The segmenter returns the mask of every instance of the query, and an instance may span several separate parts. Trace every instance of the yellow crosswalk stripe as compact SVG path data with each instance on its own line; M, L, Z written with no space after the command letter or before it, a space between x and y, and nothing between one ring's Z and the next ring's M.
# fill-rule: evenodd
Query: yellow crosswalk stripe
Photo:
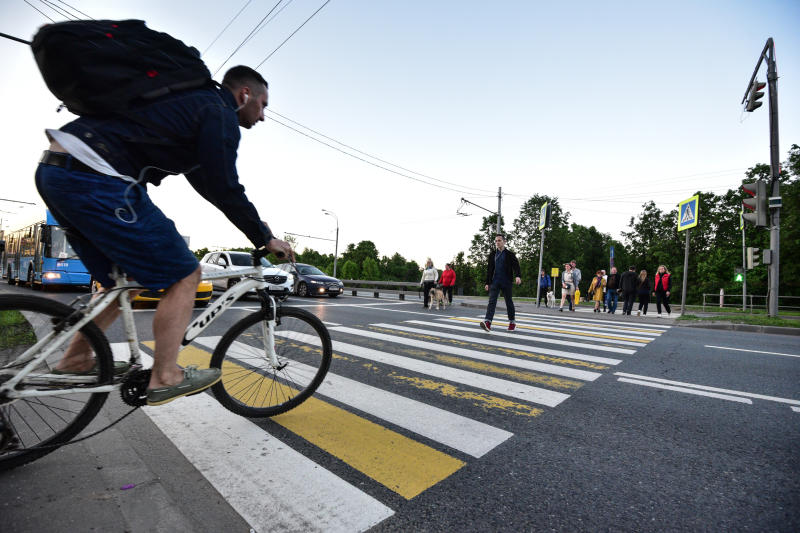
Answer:
M411 499L454 473L466 464L462 461L319 399L312 397L296 408L284 414L270 419L407 499ZM182 365L196 364L200 367L208 367L211 353L189 345L180 351L178 362ZM226 374L240 372L242 367L227 360L223 365L223 382ZM276 384L284 390L272 394L291 396L294 391L282 384ZM248 397L248 403L258 403L258 399ZM251 376L253 381L259 380L258 376ZM152 348L153 343L143 343ZM247 388L242 382L242 391Z

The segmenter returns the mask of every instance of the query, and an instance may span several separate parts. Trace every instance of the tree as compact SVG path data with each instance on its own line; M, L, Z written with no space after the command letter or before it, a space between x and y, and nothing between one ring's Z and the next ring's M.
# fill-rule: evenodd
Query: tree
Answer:
M375 245L372 241L364 240L366 241L360 241L357 245L349 244L340 259L345 262L349 260L353 261L357 265L362 265L364 260L368 257L374 259L377 263L379 260L379 256L378 251Z
M380 278L380 274L377 261L371 257L366 257L361 265L362 279L367 280L377 280Z
M355 262L351 260L346 260L342 266L342 275L343 279L360 279L359 267Z
M206 247L204 247L194 251L193 253L196 257L199 260L203 258L210 250Z

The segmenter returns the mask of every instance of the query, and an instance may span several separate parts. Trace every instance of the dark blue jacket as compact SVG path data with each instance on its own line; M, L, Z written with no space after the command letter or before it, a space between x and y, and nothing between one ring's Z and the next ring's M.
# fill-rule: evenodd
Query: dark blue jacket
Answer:
M507 248L503 249L506 253L504 264L504 283L512 283L515 277L521 277L521 272L518 260L514 253ZM498 250L493 250L489 255L487 259L488 265L486 280L486 284L490 285L493 283L495 271L495 255Z
M551 279L549 275L545 274L543 278L540 274L539 281L539 286L542 288L547 288L551 287Z
M132 120L121 117L82 117L63 126L61 130L75 135L92 148L120 173L138 179L142 177L142 183L158 185L165 176L172 174L184 174L191 185L200 195L222 211L231 222L258 248L273 238L271 231L261 220L256 209L246 196L236 170L236 160L240 134L235 99L227 88L210 87L184 91L168 95L133 109L132 113L155 125L152 129Z

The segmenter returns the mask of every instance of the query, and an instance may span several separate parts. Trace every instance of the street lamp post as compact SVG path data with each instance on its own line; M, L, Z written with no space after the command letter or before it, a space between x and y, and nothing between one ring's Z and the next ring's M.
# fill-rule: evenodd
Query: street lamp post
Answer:
M332 212L323 208L322 210L323 213L334 217L336 221L336 229L335 248L334 259L333 278L337 277L337 270L338 248L338 240L339 228L338 217Z

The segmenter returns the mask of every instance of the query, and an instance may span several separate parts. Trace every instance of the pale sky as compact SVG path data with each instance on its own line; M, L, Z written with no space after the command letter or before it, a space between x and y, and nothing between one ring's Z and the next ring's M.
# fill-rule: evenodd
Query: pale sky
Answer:
M270 109L335 140L426 177L394 167L388 168L453 190L423 184L354 159L269 120L243 132L237 167L248 196L279 237L288 232L333 239L336 222L320 210L336 212L340 226L340 252L349 243L372 239L382 255L400 254L421 264L430 255L438 268L468 246L485 212L470 206L467 217L457 216L461 196L496 211L498 186L504 190L502 210L509 228L524 201L534 193L556 195L575 221L618 237L644 201L654 199L662 209L670 209L697 190L721 192L739 185L745 168L769 160L768 103L754 113L744 113L740 102L767 37L775 39L778 72L781 159L800 137L800 1L631 2L415 1L333 0L258 69L270 83ZM37 161L47 142L42 130L69 122L71 114L55 112L59 102L46 89L28 46L0 38L2 127L0 134L4 165L0 197L39 203L35 208L0 201L3 229L14 229L44 215L32 178ZM213 73L278 0L182 1L70 0L67 4L95 18L137 18L204 51L244 5L248 6L203 56ZM148 190L154 200L191 240L191 248L249 245L245 237L177 175ZM275 11L285 8L235 54L216 77L235 64L258 65L325 1L285 0ZM4 0L0 9L0 31L29 40L46 18L21 0ZM298 237L299 244L332 254L333 242ZM55 20L64 20L41 0L29 1Z

